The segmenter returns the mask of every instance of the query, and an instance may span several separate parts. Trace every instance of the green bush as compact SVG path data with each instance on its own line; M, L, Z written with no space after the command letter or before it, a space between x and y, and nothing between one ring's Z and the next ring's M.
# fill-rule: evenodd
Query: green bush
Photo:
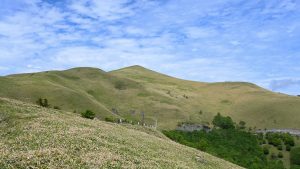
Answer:
M295 145L295 144L293 136L287 133L267 133L266 137L267 137L269 144L276 146L282 145L282 141L285 145L293 146Z
M277 148L279 150L283 150L283 149L282 145L278 145Z
M263 152L266 156L267 155L269 154L269 150L268 146L264 146L263 148Z
M256 136L251 133L238 129L213 129L211 132L199 131L188 132L172 130L173 131L162 131L165 135L175 141L185 145L199 149L205 149L204 151L226 160L234 163L249 169L284 169L283 164L279 162L268 161L266 156L259 145ZM277 158L277 154L273 154Z
M239 129L245 129L246 127L246 122L242 121L240 121L239 124Z
M222 129L232 129L236 127L234 127L234 123L231 118L231 117L228 116L226 117L223 116L219 113L214 117L213 122L212 122L215 127L218 127Z
M271 155L271 159L275 160L276 158L277 160L277 155L273 152Z
M269 144L273 145L274 146L278 146L282 144L282 138L280 133L267 133L266 136L267 139Z
M278 158L283 158L283 153L281 152L278 153Z
M293 136L291 134L285 133L286 134L282 134L282 139L285 145L287 145L294 146L295 144Z
M197 148L202 151L206 151L207 147L208 147L208 143L205 139L201 139L198 144L198 147Z
M269 145L260 146L258 142L262 142L265 138L263 134L254 134L245 130L241 130L239 126L235 127L235 124L230 117L223 117L219 113L213 118L213 123L215 127L210 132L200 131L187 132L174 130L168 131L163 131L164 134L171 139L179 143L195 148L204 150L209 153L226 160L239 165L246 168L253 169L285 169L282 161L278 159L278 154L272 153L271 158L273 159L269 160L266 155L271 153L268 149ZM269 138L270 140L274 138L277 139L277 136L272 133L269 133ZM279 144L282 145L281 137L279 137Z
M116 81L114 85L116 89L121 90L125 90L127 87L125 82L121 81Z
M46 98L42 99L44 98L40 98L35 102L40 106L45 107L49 107L50 106L47 99Z
M116 122L116 119L112 117L105 117L105 121L108 122Z
M95 117L95 113L89 110L85 110L87 111L81 113L81 116L85 118L92 119L96 118Z
M286 145L286 151L290 151L291 150L291 146L290 145Z
M300 147L294 147L296 148L292 148L290 154L290 156L291 164L298 165L300 165Z
M262 168L265 169L286 169L283 164L282 160L271 160L269 163L269 164L267 168Z
M53 108L57 110L61 110L62 109L58 106L54 106Z
M291 165L290 169L300 169L300 165Z

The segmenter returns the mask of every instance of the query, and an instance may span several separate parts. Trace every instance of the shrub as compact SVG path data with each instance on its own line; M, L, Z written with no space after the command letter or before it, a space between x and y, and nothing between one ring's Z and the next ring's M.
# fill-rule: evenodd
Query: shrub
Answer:
M278 153L278 158L283 158L283 153L281 152Z
M253 133L249 133L245 131L237 129L229 129L231 130L223 129L214 129L209 132L199 131L187 132L174 130L170 131L162 131L166 136L179 143L199 149L205 148L205 151L211 154L213 154L219 157L232 162L246 168L253 169L284 169L283 165L280 160L268 160L261 147L258 145L257 138ZM278 159L277 153L273 155L275 159ZM265 145L267 147L271 146ZM207 148L206 145L206 141L207 143Z
M46 98L42 99L44 98L39 98L36 102L37 104L43 107L49 107L50 106L47 99Z
M112 117L105 117L105 121L108 122L115 122L116 120Z
M278 133L267 133L266 136L269 143L270 144L276 146L278 146L282 144L281 137L282 136Z
M290 169L300 169L300 165L291 165Z
M292 148L291 151L290 156L291 164L298 165L300 165L300 147L294 147L296 148Z
M227 117L222 116L219 112L214 118L212 123L213 123L214 126L219 127L223 129L232 129L236 127L234 127L234 123L231 118L232 117L227 116Z
M270 154L269 153L269 148L266 146L264 146L263 149L263 153L266 155Z
M208 147L208 143L205 139L201 139L198 143L197 148L202 151L206 151L207 147Z
M290 151L291 150L291 146L290 145L286 145L286 151Z
M269 143L275 146L281 146L281 140L277 138L273 138L275 139L269 140Z
M285 145L287 145L294 146L295 144L293 136L287 133L286 134L282 134L282 139Z
M279 150L283 150L283 149L282 145L278 145L277 148Z
M246 127L246 122L242 121L240 121L239 124L239 128L241 129L245 129Z
M265 169L286 169L283 164L282 160L270 160L269 163L268 167L262 168Z
M58 106L54 106L53 108L59 110L60 110L62 109Z
M271 159L273 159L273 160L277 158L277 155L273 152L271 155Z
M116 81L114 85L116 89L121 90L125 90L126 88L126 83L125 83L122 81Z
M95 117L95 113L89 110L85 110L87 111L81 113L81 116L85 118L92 119L96 118Z

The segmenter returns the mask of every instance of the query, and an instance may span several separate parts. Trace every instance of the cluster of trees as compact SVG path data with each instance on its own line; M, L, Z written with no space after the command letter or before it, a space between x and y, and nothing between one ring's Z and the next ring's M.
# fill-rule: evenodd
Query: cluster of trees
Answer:
M292 167L290 168L299 169L300 169L300 147L296 147L292 149L290 154L291 158L290 157Z
M233 121L231 117L227 116L226 117L221 115L219 112L214 118L212 122L215 127L223 129L245 129L246 127L246 122L242 121L241 121L237 124Z
M48 104L48 99L44 98L40 98L37 100L37 104L43 107L50 107L49 102Z
M40 106L48 108L51 107L51 106L48 101L48 99L44 98L40 98L35 102ZM60 110L60 107L58 106L53 106L54 109Z
M283 152L284 150L288 152L292 150L292 146L293 148L295 146L295 142L293 137L291 134L285 133L274 133L268 132L270 133L266 133L265 135L261 133L257 135L258 140L261 145L263 145L263 151L265 155L269 155L270 153L269 148L272 146L276 147L279 152L277 154L274 152L272 152L270 156L271 158L272 159L283 158L284 154L283 156L282 150ZM292 161L291 159L291 163L292 165ZM291 156L292 158L292 155Z
M267 133L266 136L267 141L268 139L268 143L279 148L280 150L280 145L282 148L282 143L286 144L284 145L291 147L289 146L294 146L295 144L294 139L290 134L286 133Z
M282 161L275 159L270 161L267 158L264 151L270 151L268 150L263 150L258 141L255 135L247 131L241 129L245 128L245 122L240 122L237 126L229 116L225 117L218 113L213 119L213 123L214 127L211 132L199 131L187 132L174 130L170 131L162 131L166 136L182 144L202 150L219 157L232 162L241 166L251 169L284 169Z
M212 124L216 127L218 127L222 129L231 129L235 128L235 126L233 120L232 121L231 117L227 116L227 117L222 116L219 112L214 118L212 122Z

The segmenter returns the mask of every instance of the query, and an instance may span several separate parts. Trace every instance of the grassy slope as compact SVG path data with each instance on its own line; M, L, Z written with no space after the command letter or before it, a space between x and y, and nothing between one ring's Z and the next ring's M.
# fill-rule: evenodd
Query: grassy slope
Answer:
M157 131L136 126L124 126L97 120L90 120L79 117L77 114L42 108L34 105L8 99L0 98L0 164L1 168L84 168L219 168L240 168L230 163L194 149L173 142L165 137Z
M271 92L249 83L234 82L218 83L204 83L182 80L160 74L138 66L134 66L106 73L98 69L88 68L79 68L63 71L44 72L35 74L30 74L16 75L0 78L0 96L11 98L34 103L40 97L45 97L49 99L51 105L59 106L68 111L91 109L103 117L110 116L118 116L111 113L112 108L116 108L121 116L128 118L139 120L141 117L140 112L145 112L147 124L154 124L156 118L161 129L173 129L179 121L210 122L215 113L219 112L226 115L230 115L236 121L243 120L247 122L248 126L255 126L259 128L300 128L300 98ZM119 90L114 87L120 82L127 89ZM199 113L201 109L203 113Z
M33 74L28 74L14 75L0 78L0 95L3 96L33 103L40 97L47 98L52 106L58 106L66 110L73 111L73 110L82 111L88 109L90 109L97 112L103 116L112 115L111 108L114 106L118 107L118 104L124 99L123 95L129 96L141 87L137 83L127 79L116 78L98 69L90 68L76 68L61 72L57 71L52 71ZM121 81L127 85L127 90L116 90L114 86L118 81Z
M171 107L168 111L171 119L187 118L185 119L198 122L200 121L209 122L216 113L219 112L226 115L230 115L236 121L243 120L247 122L248 126L255 126L261 128L300 128L300 98L271 92L250 83L238 82L210 83L202 83L177 79L160 74L137 66L132 67L126 68L111 72L114 75L121 77L125 77L140 82L147 90L165 97L167 98L166 100L159 98L154 98L160 101L157 105L159 111L164 111L164 108L169 106ZM189 96L187 100L183 96L183 95ZM202 110L202 115L198 112Z

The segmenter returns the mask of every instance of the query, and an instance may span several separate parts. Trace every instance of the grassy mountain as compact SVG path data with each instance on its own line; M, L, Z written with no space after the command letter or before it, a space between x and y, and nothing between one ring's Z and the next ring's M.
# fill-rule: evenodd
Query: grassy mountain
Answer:
M9 99L0 98L0 164L1 168L202 168L204 169L241 168L230 163L194 149L178 144L170 140L155 130L136 126L126 125L121 125L95 120L85 119L76 114L57 110L44 108L34 105Z
M218 112L224 115L229 115L236 121L245 120L248 126L260 128L300 128L300 98L272 92L250 83L238 82L210 83L205 83L183 80L164 75L144 68L139 66L133 66L110 72L105 72L101 70L93 68L76 68L64 71L53 71L37 73L14 75L4 77L0 77L0 96L34 103L40 96L48 99L51 105L60 107L65 110L78 112L88 109L95 111L99 117L116 116L120 116L134 120L141 120L141 112L145 112L146 122L149 124L154 124L157 118L160 129L173 129L180 122L184 121L208 123L212 120L213 116Z

